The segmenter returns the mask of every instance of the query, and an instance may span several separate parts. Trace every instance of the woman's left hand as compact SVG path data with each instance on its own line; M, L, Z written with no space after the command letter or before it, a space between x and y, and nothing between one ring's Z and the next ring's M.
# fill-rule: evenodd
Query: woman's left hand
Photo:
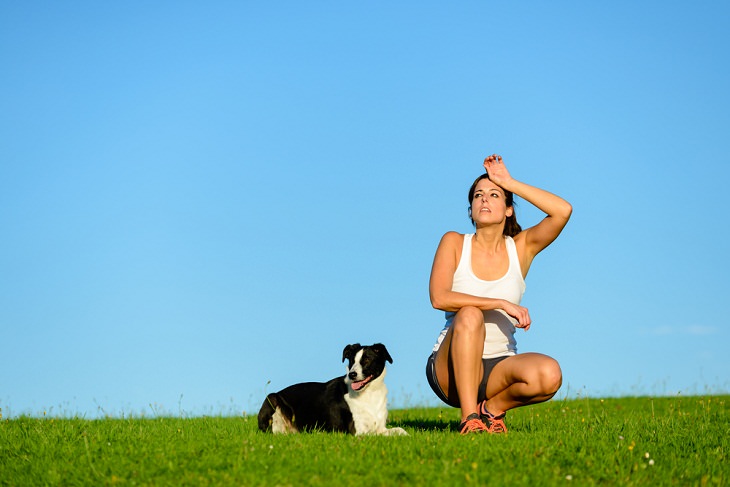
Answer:
M503 188L505 184L509 184L512 178L503 162L502 157L496 154L486 157L483 165L488 174L491 181Z

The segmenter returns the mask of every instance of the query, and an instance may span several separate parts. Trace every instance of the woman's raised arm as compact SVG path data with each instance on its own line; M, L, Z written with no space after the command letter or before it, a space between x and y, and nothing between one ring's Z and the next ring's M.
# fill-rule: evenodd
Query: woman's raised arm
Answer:
M485 159L484 166L488 173L490 180L504 189L515 194L544 212L546 216L540 223L523 231L515 238L516 242L523 240L520 244L524 245L527 268L534 257L556 239L567 223L572 213L572 206L566 200L552 193L519 181L511 177L501 157L493 154ZM527 274L527 269L523 267L523 273Z

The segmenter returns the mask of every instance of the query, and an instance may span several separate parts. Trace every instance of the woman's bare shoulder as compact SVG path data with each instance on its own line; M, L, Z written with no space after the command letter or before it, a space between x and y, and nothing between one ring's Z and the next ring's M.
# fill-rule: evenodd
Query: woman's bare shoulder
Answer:
M464 235L454 231L449 231L443 235L439 243L437 253L443 253L445 252L456 255L460 255L461 250L463 246Z
M443 236L441 240L441 245L462 245L464 238L464 234L461 234L455 231L447 231Z

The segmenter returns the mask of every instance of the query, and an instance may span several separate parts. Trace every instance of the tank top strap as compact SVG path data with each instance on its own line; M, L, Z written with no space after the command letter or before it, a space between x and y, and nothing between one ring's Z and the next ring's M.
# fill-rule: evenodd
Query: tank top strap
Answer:
M461 256L456 271L459 272L469 272L471 265L472 244L472 240L473 234L464 234Z
M508 236L505 236L505 241L508 254L510 270L509 272L515 272L519 275L522 280L524 279L522 274L519 256L517 252L516 245L512 237Z

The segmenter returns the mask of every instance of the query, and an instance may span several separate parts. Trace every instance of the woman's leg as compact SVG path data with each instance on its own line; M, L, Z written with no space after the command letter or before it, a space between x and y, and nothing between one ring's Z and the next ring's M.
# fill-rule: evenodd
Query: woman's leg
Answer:
M535 353L524 353L507 358L496 365L489 376L486 390L487 400L485 406L490 413L497 416L510 409L522 406L546 401L553 397L562 384L562 374L558 361L546 355Z
M452 324L434 358L434 365L438 382L449 398L458 397L463 421L471 414L476 413L478 408L477 399L479 385L481 381L483 370L482 357L485 334L484 320L482 311L474 307L466 307L459 310L456 314Z

